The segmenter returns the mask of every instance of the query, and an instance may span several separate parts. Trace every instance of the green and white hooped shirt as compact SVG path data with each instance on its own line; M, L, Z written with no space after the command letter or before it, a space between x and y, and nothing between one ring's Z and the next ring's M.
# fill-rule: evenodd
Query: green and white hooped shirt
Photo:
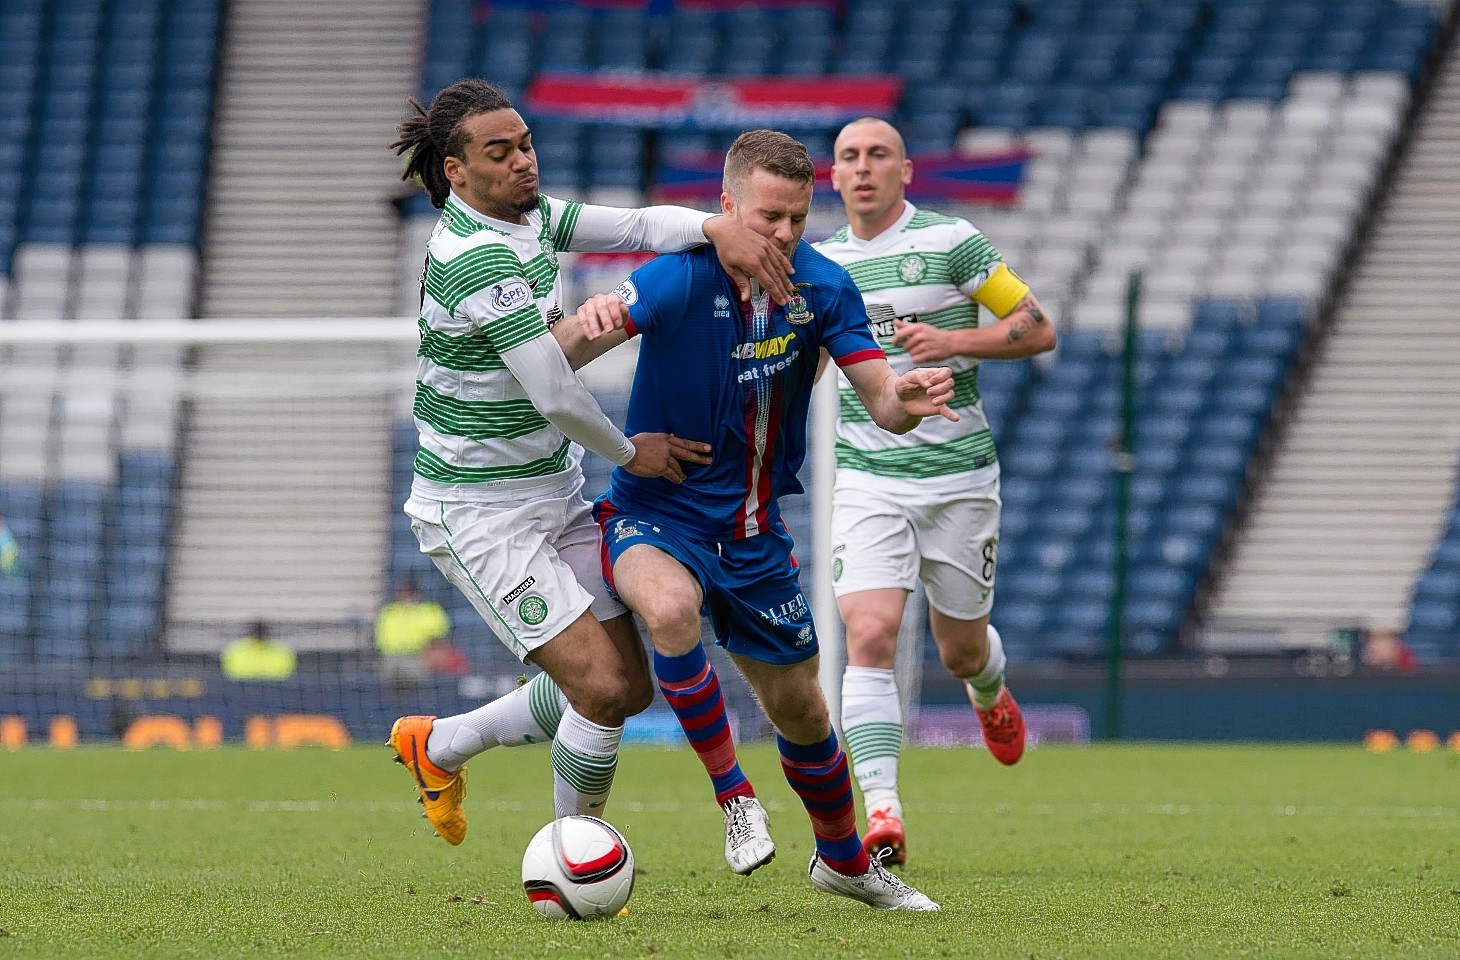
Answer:
M922 210L907 202L902 216L884 232L866 242L854 236L847 225L815 245L818 250L847 269L864 296L873 332L899 376L917 366L901 347L893 344L894 319L923 322L945 329L977 328L979 306L972 298L1000 264L1001 257L984 236L967 221ZM846 377L839 373L840 411L836 452L840 477L855 480L844 470L879 478L880 489L889 481L907 481L920 487L933 480L953 480L960 486L988 484L999 475L996 452L977 388L978 360L957 355L939 363L954 370L955 395L949 406L961 416L958 422L931 416L905 435L892 434L876 426Z
M684 208L664 206L631 210L595 206L543 196L522 225L494 219L474 211L452 194L429 241L421 281L420 344L414 410L419 436L412 493L427 500L516 500L562 487L580 476L581 448L543 415L502 355L549 334L549 327L564 315L558 251L575 250L674 252L705 242L703 225L710 215ZM533 391L582 392L572 418L574 435L600 438L600 446L623 446L631 458L632 448L564 363L554 372L547 366L532 367Z

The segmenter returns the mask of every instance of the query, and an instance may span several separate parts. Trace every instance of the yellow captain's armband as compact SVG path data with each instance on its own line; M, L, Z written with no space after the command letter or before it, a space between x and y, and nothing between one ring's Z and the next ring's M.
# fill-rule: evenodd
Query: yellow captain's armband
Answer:
M997 317L1004 318L1018 305L1029 292L1029 286L1012 270L1004 263L1000 262L994 269L990 276L972 295L972 299L991 311Z

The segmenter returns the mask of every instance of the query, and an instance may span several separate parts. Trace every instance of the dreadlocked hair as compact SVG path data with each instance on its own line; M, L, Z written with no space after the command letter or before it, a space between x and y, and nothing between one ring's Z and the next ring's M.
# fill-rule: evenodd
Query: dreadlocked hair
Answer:
M434 207L442 208L452 188L444 173L443 164L447 156L462 157L467 138L462 124L468 117L514 107L510 100L499 88L484 80L469 77L456 82L438 93L427 109L413 96L408 102L414 113L405 117L398 126L398 138L389 146L398 155L407 155L407 165L400 179L419 183L427 192Z

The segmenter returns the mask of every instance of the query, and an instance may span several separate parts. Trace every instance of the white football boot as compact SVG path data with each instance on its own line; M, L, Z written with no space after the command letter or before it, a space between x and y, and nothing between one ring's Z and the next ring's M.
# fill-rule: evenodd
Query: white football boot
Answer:
M939 905L883 867L879 859L873 859L868 872L856 877L844 876L829 868L818 855L813 855L809 868L809 876L815 889L861 901L874 909L890 910L940 911Z
M725 845L725 858L733 873L747 875L772 861L775 855L775 846L768 829L768 815L755 797L738 796L727 801L723 807L726 836Z

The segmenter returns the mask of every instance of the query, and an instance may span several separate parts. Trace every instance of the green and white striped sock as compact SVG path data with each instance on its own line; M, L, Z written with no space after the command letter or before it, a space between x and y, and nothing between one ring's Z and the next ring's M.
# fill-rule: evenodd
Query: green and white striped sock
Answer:
M845 669L842 688L842 723L846 748L851 757L853 774L858 782L867 809L897 804L898 766L903 736L902 718L894 670L850 666Z
M569 706L564 713L552 745L551 758L554 775L554 794L555 816L582 815L601 816L613 784L623 727L604 727L586 719Z
M989 651L988 658L984 667L977 675L963 679L969 690L970 698L979 709L987 711L992 708L1004 686L1007 661L999 632L990 624L987 628Z
M444 770L455 770L480 753L497 746L519 746L550 741L555 735L568 702L548 674L539 673L523 686L469 713L434 720L427 744L427 756Z

